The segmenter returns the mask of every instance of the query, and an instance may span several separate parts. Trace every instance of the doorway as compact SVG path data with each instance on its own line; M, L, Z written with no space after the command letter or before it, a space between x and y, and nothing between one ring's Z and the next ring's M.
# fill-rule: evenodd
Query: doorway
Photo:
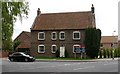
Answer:
M65 57L65 46L60 46L60 57Z

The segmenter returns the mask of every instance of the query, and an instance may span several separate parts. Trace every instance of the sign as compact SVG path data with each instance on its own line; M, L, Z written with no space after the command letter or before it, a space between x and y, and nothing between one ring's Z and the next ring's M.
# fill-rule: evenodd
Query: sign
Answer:
M83 46L77 45L75 46L74 44L74 52L79 53L84 53L85 51L85 47Z
M82 48L82 52L84 53L85 52L85 48Z
M81 49L79 48L75 48L75 52L78 53L82 52L81 51Z

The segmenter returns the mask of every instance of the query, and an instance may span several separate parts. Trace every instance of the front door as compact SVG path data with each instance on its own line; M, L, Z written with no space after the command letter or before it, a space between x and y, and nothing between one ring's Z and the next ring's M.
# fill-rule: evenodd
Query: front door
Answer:
M60 48L60 57L65 57L65 48L66 47L62 46Z

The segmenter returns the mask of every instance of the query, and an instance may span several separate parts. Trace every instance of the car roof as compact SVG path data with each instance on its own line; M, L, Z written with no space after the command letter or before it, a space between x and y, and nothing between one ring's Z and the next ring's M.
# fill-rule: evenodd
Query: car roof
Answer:
M19 53L22 54L26 54L22 52L15 52L13 54Z

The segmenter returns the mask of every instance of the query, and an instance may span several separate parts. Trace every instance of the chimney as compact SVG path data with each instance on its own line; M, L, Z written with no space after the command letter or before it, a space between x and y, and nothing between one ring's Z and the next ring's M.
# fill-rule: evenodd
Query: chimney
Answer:
M94 7L92 3L91 12L94 13L95 8Z
M38 8L37 12L37 16L39 16L41 13L40 8Z

